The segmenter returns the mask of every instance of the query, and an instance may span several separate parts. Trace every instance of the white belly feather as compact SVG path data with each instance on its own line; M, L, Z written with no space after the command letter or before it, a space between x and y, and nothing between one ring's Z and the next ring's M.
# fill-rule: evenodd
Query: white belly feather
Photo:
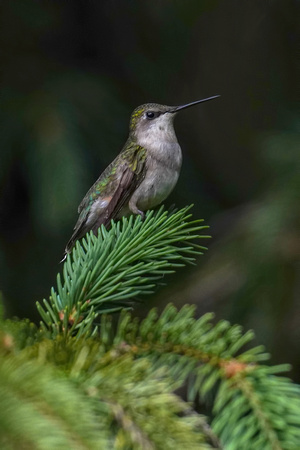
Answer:
M131 198L131 202L134 202L140 211L145 211L159 204L165 200L174 188L177 182L181 168L182 156L179 144L177 143L165 143L161 146L163 151L159 152L156 151L154 155L150 150L147 156L146 166L147 170L146 175L141 184L134 193Z

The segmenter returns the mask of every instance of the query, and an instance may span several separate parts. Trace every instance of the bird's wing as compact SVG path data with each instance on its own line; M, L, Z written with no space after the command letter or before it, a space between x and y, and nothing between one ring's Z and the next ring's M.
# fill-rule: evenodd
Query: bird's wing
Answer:
M106 228L112 219L116 218L119 212L129 199L132 194L145 176L146 149L133 143L130 145L126 144L126 150L119 154L117 158L108 166L88 192L79 206L78 211L80 215L74 229L73 234L66 247L66 253L69 253L76 240L84 236L88 231L92 230L96 235L98 228L103 224Z

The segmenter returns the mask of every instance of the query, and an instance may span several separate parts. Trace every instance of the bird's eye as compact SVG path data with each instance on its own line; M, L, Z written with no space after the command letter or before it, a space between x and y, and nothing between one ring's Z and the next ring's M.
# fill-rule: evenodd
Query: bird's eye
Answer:
M147 119L151 120L157 117L158 117L159 114L156 112L151 111L147 111L146 114Z

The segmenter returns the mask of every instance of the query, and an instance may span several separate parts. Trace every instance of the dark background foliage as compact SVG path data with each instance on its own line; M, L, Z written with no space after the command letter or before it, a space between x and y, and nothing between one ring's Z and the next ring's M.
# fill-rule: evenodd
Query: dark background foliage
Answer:
M138 105L150 101L172 105L184 103L221 93L221 98L178 114L175 126L184 153L184 164L179 182L166 204L181 207L194 202L194 216L204 218L211 227L212 240L208 242L209 249L196 268L182 271L141 308L140 315L154 305L161 308L168 302L197 304L199 315L214 310L218 318L226 318L255 330L258 342L265 344L272 353L274 362L287 361L293 363L295 379L300 368L299 347L300 332L299 277L299 174L299 118L296 112L296 43L299 3L295 0L189 0L145 2L137 1L49 1L17 0L13 2L1 2L0 29L2 55L0 60L2 79L1 87L0 242L0 280L8 315L25 316L37 320L34 302L48 296L56 274L62 268L58 264L77 217L77 207L88 188L120 150L127 136L130 112Z

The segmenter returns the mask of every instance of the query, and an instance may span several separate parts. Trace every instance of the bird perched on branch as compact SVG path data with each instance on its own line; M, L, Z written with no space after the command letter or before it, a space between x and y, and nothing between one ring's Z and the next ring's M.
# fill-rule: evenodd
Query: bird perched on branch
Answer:
M71 237L66 247L64 260L76 241L92 230L96 234L101 225L108 227L112 219L116 219L133 214L138 214L144 217L144 212L158 205L168 197L178 180L182 162L182 152L174 131L173 122L175 116L180 110L220 97L218 95L179 106L169 106L152 103L147 103L136 108L131 115L129 136L121 152L100 176L84 197L78 208L79 217Z

